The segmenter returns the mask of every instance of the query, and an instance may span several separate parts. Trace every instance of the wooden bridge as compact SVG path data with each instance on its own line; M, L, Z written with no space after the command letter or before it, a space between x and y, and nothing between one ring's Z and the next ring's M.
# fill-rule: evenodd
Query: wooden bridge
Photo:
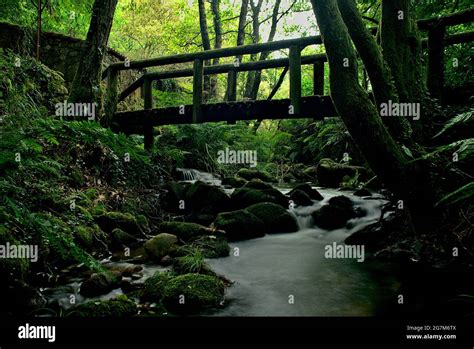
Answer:
M256 44L162 57L151 59L116 63L112 64L104 71L103 78L107 78L107 92L105 106L107 120L114 131L130 134L143 134L145 138L145 148L150 149L153 144L153 127L163 125L214 122L227 122L232 124L239 120L308 118L319 119L338 115L330 97L324 95L325 85L324 72L327 59L324 54L301 56L302 49L312 45L322 45L322 40L320 36L309 37ZM474 41L474 31L447 36L445 27L471 22L474 14L474 8L455 14L438 18L422 20L418 22L419 29L428 31L428 38L421 43L428 49L428 86L431 94L440 97L444 86L444 46ZM285 67L289 72L290 93L288 99L270 100L277 91L273 90L268 100L237 101L237 72L254 71ZM166 108L154 108L152 95L153 81L193 76L193 104ZM227 74L227 85L226 102L203 104L203 87L204 75ZM118 77L121 70L138 69L193 62L193 69L172 70L156 72L147 72L120 93L118 91ZM288 58L275 59L253 62L205 66L203 62L217 58L232 57L288 49ZM122 101L141 87L145 110L136 111L116 112L118 102ZM302 96L301 79L301 65L313 65L313 96ZM371 28L375 34L377 28Z

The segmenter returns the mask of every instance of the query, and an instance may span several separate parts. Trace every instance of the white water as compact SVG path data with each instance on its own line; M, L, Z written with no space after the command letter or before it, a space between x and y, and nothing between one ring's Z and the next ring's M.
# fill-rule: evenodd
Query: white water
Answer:
M221 184L221 180L214 175L210 173L204 172L194 169L177 168L176 170L182 174L182 178L181 179L186 182L190 182L193 183L197 181L201 181L208 184L218 186L222 185Z
M301 230L295 233L268 235L262 238L244 241L232 244L232 253L237 247L240 254L224 258L209 260L211 267L219 274L224 275L236 283L227 290L227 307L209 314L215 316L371 316L377 314L387 303L387 298L395 296L396 282L388 277L374 276L370 262L360 263L353 259L328 259L324 257L325 246L334 242L341 243L346 237L379 219L383 200L379 199L364 200L347 192L317 188L325 199L309 207L297 207L289 211L296 216ZM346 195L367 212L366 216L349 221L346 228L329 231L313 226L311 214L332 197L338 195Z

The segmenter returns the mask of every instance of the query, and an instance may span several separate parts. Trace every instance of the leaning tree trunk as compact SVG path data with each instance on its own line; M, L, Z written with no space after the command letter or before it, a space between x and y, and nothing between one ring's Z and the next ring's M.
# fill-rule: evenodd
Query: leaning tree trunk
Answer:
M113 20L115 10L118 0L95 0L93 7L91 20L86 40L86 46L80 61L73 81L69 98L69 102L74 103L98 103L100 111L101 109L101 91L100 87L102 64L103 58L106 51Z
M254 0L250 0L250 6L252 10L252 42L256 44L260 39L260 23L259 19L261 8L264 0L258 0L257 4L254 3ZM253 88L254 84L255 76L255 71L249 71L247 74L247 78L244 93L244 98L252 99ZM258 58L258 54L250 54L250 61L256 61Z
M205 0L198 0L199 16L199 20L201 37L203 49L206 51L211 49L211 45L210 41L208 28L207 23L207 18L205 4ZM203 88L206 94L204 99L207 100L210 98L211 90L211 75L204 75L204 86ZM205 61L206 65L210 65L210 61Z
M423 216L430 213L435 199L428 173L421 164L410 160L400 145L395 142L383 124L379 114L369 97L359 84L356 55L352 45L348 31L343 21L337 5L337 0L312 0L313 6L326 51L330 68L330 82L331 96L337 111L345 124L349 132L370 166L380 179L395 195L403 200L417 216Z
M211 0L211 6L213 17L214 28L215 36L214 45L214 49L218 49L222 48L223 38L222 30L222 26L220 14L220 0ZM217 94L217 84L218 82L217 75L212 75L210 83L211 84L210 89L210 95L216 98ZM214 65L219 65L219 58L215 58L212 63Z
M391 100L393 102L398 102L398 95L393 80L392 74L372 33L367 29L357 8L354 0L338 0L338 6L345 24L349 31L351 37L368 73L371 83L376 104L380 108L382 103L387 103ZM398 117L384 117L383 121L395 139L404 141L408 140L411 132L410 124L406 118Z

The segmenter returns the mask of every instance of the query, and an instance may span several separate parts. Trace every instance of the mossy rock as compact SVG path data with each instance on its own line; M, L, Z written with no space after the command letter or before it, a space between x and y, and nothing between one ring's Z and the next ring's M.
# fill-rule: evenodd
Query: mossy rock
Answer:
M262 220L265 225L267 233L273 233L294 232L298 231L298 226L296 221L293 216L280 206L272 203L261 203L248 207L246 210Z
M342 179L346 176L353 179L356 174L360 175L360 180L362 180L366 177L367 171L365 168L357 166L353 166L345 164L340 164L328 158L323 158L325 159L321 159L317 167L317 176L318 182L320 186L337 188L344 180Z
M237 241L261 237L265 235L266 228L264 223L256 216L245 210L240 210L236 211L228 212L218 214L218 215L213 223L213 226L218 229L224 230L228 241Z
M289 195L290 199L298 206L312 206L313 202L309 196L304 192L300 190L293 190Z
M313 219L316 225L324 229L332 230L341 228L345 226L348 220L357 216L357 212L354 210L353 203L348 197L344 196L338 196L330 199L328 204L323 206L317 211L312 213Z
M148 231L150 230L149 225L148 219L143 215L137 215L136 218L136 220L138 224L143 231Z
M239 177L224 177L222 180L222 185L228 185L234 188L239 188L243 186L247 183L247 180L244 179Z
M80 294L86 297L93 297L105 294L120 286L121 277L120 273L105 271L107 272L96 273L92 274L89 279L85 280L81 285L80 290Z
M74 240L82 247L88 250L89 250L93 247L94 241L94 236L95 232L94 228L93 228L86 226L78 226L74 228Z
M243 187L248 188L264 190L267 189L273 189L273 186L270 184L266 183L260 179L256 178L254 178L246 183Z
M259 179L263 181L264 182L274 182L275 180L268 173L261 171L244 168L242 168L237 172L237 176L238 176L248 181L252 180L253 179Z
M112 246L117 248L121 248L125 246L129 246L135 244L138 240L133 236L124 231L119 228L115 228L111 233L110 235Z
M213 236L201 236L192 241L191 246L200 249L202 254L206 258L216 258L225 257L229 256L230 252L230 247L227 241L227 239L219 237Z
M286 208L289 204L289 200L286 196L276 189L259 189L247 188L243 187L235 190L232 195L233 204L234 208L242 209L255 204L265 202L271 202L279 205Z
M145 281L144 286L140 294L140 300L146 302L154 302L158 303L162 301L165 286L174 276L169 272L157 272Z
M168 310L177 314L195 314L205 309L219 307L224 299L225 286L222 281L216 277L212 276L197 274L186 274L175 277L167 283L164 289L163 303Z
M225 236L225 232L211 229L202 225L196 223L178 222L165 222L160 225L160 231L163 233L171 234L176 236L180 239L184 241L188 241L191 239L201 236L206 236L210 235L221 236L221 237Z
M190 209L194 211L200 211L205 210L206 212L217 213L225 211L229 209L231 201L228 195L216 187L199 181L193 183L186 193L186 198L185 205Z
M144 246L145 250L149 257L156 261L160 261L163 257L170 254L177 247L178 239L175 235L164 233L162 233L145 242Z
M138 308L136 304L125 296L121 295L115 299L104 301L93 301L81 304L73 308L67 312L67 315L73 317L81 317L92 318L97 317L120 318L134 317L138 312Z
M192 185L188 183L172 182L167 182L163 188L166 192L161 199L161 204L164 210L171 212L175 212L173 213L187 211L186 204L184 208L180 207L180 201L186 199L186 193L189 188Z
M107 233L111 233L113 229L118 228L123 230L130 234L135 236L142 231L135 217L129 213L113 212L106 212L106 213L96 218L96 220L102 230Z
M291 196L293 192L298 190L302 191L307 194L310 198L311 200L315 200L319 201L324 199L322 195L315 189L312 188L311 185L307 184L301 184L291 189L293 190L289 192L288 195Z

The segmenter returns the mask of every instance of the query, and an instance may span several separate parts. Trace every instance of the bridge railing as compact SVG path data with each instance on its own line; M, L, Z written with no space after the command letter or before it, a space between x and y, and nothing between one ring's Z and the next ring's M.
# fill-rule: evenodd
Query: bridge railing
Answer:
M228 101L236 101L237 72L282 67L289 67L290 79L290 99L294 114L299 114L301 106L301 64L313 64L317 78L315 85L315 93L323 95L324 85L324 67L325 55L311 55L302 57L301 52L306 46L323 44L320 35L302 38L277 41L204 51L186 54L181 54L150 59L116 63L110 65L104 72L103 77L107 77L106 114L109 118L115 113L118 102L125 98L142 85L144 89L144 109L152 109L152 81L160 79L193 76L193 123L202 123L203 83L203 75L228 73ZM119 95L117 90L118 76L120 70L137 69L193 62L193 68L181 70L162 72L147 73L129 86ZM237 62L231 64L212 66L204 66L204 62L216 58L232 57L271 51L281 50L289 49L289 58L276 59L264 61L243 63Z

